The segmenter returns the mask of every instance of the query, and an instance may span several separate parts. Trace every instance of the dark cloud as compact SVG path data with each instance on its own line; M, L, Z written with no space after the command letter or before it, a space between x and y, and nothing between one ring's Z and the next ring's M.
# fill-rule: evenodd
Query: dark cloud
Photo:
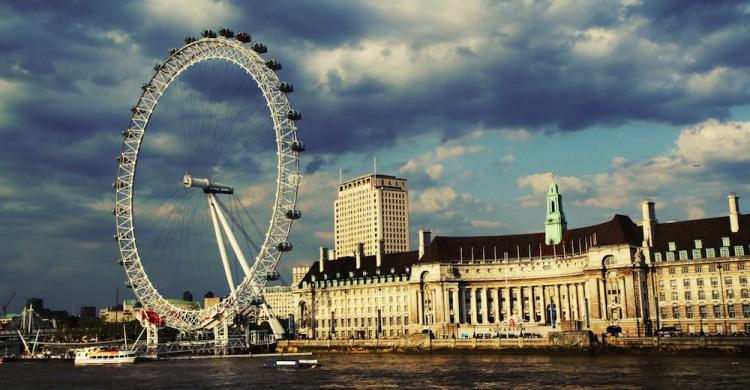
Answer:
M731 108L748 103L750 37L747 8L742 2L649 2L625 8L598 1L575 10L554 10L554 4L541 2L527 7L519 2L483 3L469 26L428 5L410 17L408 11L383 9L378 3L273 1L221 3L234 7L227 19L208 22L215 29L233 19L235 31L245 30L270 47L266 58L279 58L285 67L278 75L296 85L290 101L304 113L299 134L308 146L305 174L316 175L334 163L341 154L371 152L418 134L439 133L447 141L476 128L523 128L533 131L568 131L640 121L681 124L728 116ZM0 29L0 153L0 186L0 213L3 253L0 258L0 297L10 285L32 284L23 264L44 282L28 291L56 299L52 303L66 306L72 297L121 285L123 277L114 260L113 227L109 204L121 129L127 125L130 107L135 103L156 62L165 60L168 48L180 46L185 35L199 35L200 28L146 14L143 1L100 2L82 1L15 1L0 5L3 23ZM208 93L215 80L193 72L184 78L185 88L201 92L195 104L231 101L250 104L242 95ZM582 55L575 50L592 28L612 35L614 48L602 55ZM228 161L228 170L244 170L246 178L259 178L266 155L245 155ZM71 284L67 274L51 275L54 267L82 268L90 288L78 283L69 294L57 294ZM167 126L172 117L192 118L193 111L164 105L155 118ZM415 176L409 184L425 186L436 184L425 175ZM174 182L155 183L153 187L167 192ZM306 247L315 246L311 233L301 239ZM687 87L694 78L704 78L698 89ZM330 230L301 222L303 230ZM249 138L240 146L252 151ZM422 215L414 221L430 225ZM733 173L746 168L731 167Z

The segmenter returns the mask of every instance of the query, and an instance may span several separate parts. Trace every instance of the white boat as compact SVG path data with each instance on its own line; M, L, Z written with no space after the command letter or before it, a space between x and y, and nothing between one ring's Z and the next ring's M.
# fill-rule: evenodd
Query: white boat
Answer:
M136 358L136 351L108 350L97 347L89 347L76 352L74 361L76 365L95 365L118 364L131 364L135 362Z

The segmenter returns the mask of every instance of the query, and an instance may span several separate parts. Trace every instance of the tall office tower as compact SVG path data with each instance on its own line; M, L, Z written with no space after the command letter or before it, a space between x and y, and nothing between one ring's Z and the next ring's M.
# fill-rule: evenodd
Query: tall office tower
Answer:
M408 251L410 246L409 239L409 206L407 184L407 180L393 176L377 174L368 174L340 184L338 188L338 196L335 202L335 252L337 257L351 256L356 249L358 243L363 243L365 255L375 255L378 251L378 243L381 239L384 243L384 253L390 253Z

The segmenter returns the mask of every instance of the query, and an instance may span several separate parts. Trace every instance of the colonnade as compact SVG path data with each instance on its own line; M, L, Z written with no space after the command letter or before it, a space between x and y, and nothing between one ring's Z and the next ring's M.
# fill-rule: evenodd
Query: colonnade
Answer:
M554 304L557 322L569 320L586 321L588 317L601 319L598 306L606 307L605 297L601 297L602 303L594 305L598 312L590 314L587 303L592 295L601 296L597 292L604 290L597 288L594 293L590 292L586 282L527 285L504 285L473 283L443 283L427 284L419 294L418 315L420 325L431 325L436 323L451 324L471 324L475 325L507 323L511 317L515 322L534 323L549 323L549 305Z

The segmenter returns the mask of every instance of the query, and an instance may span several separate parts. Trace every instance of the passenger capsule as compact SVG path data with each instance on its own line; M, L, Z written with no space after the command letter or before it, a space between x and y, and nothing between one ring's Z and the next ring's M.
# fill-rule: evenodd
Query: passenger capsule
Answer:
M219 35L225 38L231 38L234 36L234 32L227 28L223 27L219 29Z
M154 65L153 69L158 72L159 71L162 69L162 64L157 63L157 64Z
M294 88L292 84L284 81L279 83L278 88L279 91L285 93L290 93L294 91Z
M216 38L217 36L215 32L211 30L207 29L206 29L201 32L201 36L204 38Z
M252 44L251 49L256 52L261 54L267 52L267 47L265 44L258 42L256 42Z
M267 67L272 70L277 71L282 69L282 66L280 62L274 59L270 59L265 62L266 67Z
M280 277L280 276L279 272L275 271L273 271L267 273L266 278L269 281L274 281L279 279Z
M188 36L184 38L184 40L185 44L189 44L195 42L197 39L195 37L191 36Z
M172 48L169 50L169 54L171 55L174 55L178 50L177 48Z
M285 216L289 219L293 220L300 219L302 215L302 214L300 210L292 209L286 211Z
M250 305L258 306L264 303L264 302L262 297L256 297L258 296L251 298L250 303L252 304Z
M276 245L276 249L280 252L288 252L292 250L293 248L292 244L288 242L281 242Z
M235 35L235 39L241 42L246 43L250 42L251 40L251 36L245 32L240 32Z
M302 152L306 150L303 142L301 141L293 141L290 146L291 150L295 151L296 152Z
M299 120L302 118L301 113L297 110L291 110L287 112L286 117L288 119L295 121Z

